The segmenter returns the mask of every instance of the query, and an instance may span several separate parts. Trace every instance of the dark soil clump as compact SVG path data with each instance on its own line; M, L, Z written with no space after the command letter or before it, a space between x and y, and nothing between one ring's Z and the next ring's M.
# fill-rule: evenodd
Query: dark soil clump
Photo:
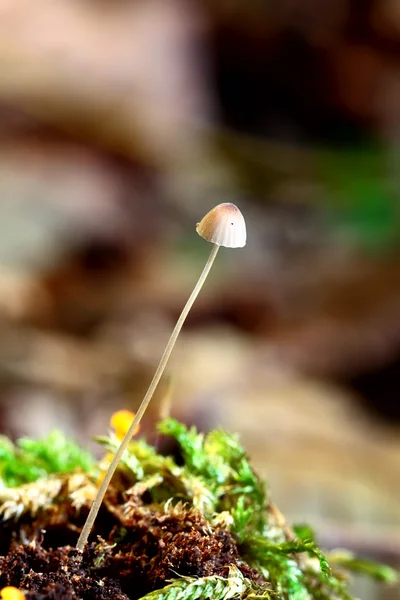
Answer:
M93 570L85 565L87 556L79 557L75 550L70 547L62 547L52 551L46 551L38 544L20 546L0 560L0 587L11 585L26 590L25 597L29 600L55 600L90 599L107 600L113 598L117 600L128 600L127 596L122 592L118 582L107 578L98 578Z
M21 529L19 533L26 543L19 545L13 540L6 555L0 558L0 588L10 585L27 591L26 596L27 600L71 600L80 598L84 600L135 600L154 590L163 588L176 575L202 577L212 575L228 576L229 566L235 566L248 578L258 584L266 583L259 572L249 567L240 557L236 542L232 535L224 530L211 528L209 523L198 510L179 507L163 512L157 507L130 500L129 504L113 505L106 503L109 513L107 518L97 523L97 532L103 535L95 542L91 541L82 556L71 546L65 545L52 549L48 547L49 542L54 543L57 537L54 533L54 514L48 515L49 519L47 525L45 512L37 520L36 539L26 540L26 530ZM58 518L58 538L61 542L71 535L71 530L62 531ZM49 528L50 538L43 530ZM30 529L30 537L35 533Z

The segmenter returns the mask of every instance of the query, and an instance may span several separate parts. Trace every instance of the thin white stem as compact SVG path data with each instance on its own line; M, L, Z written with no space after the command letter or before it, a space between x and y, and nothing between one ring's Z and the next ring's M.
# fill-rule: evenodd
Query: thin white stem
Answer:
M205 281L216 257L220 246L214 244L206 264L174 328L146 394L140 406L130 427L116 453L102 481L79 538L76 546L79 551L83 551L103 500L108 487L123 454L127 448L131 440L133 434L140 422L157 387L172 352L175 344L185 320Z

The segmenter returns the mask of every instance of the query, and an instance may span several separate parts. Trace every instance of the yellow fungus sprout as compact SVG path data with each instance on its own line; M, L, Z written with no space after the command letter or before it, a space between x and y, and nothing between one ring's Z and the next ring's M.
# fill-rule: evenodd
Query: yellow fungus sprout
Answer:
M20 590L15 587L11 586L5 586L0 592L0 599L3 600L25 600L25 596L24 595Z
M135 416L134 412L127 410L120 410L115 412L112 416L110 420L110 425L112 429L113 429L118 440L123 440L130 427ZM140 426L139 424L132 435L135 435L139 432Z
M131 425L135 416L135 413L129 410L123 410L115 411L111 417L110 422L110 426L114 431L114 435L119 441L123 440ZM113 453L108 452L101 461L100 466L100 474L96 482L100 485L104 478L106 472L114 457ZM135 430L133 435L137 434L140 428L139 424Z

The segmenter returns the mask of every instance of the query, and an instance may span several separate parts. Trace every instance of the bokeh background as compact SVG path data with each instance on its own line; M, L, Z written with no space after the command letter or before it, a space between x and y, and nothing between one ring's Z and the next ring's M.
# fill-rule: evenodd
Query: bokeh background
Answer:
M400 0L119 0L111 3L100 0L2 0L0 10L0 430L11 436L39 436L56 427L88 444L91 436L104 432L114 409L137 408L174 323L211 249L195 232L195 223L216 204L225 201L237 203L247 219L248 243L244 250L221 250L212 273L186 325L142 430L151 440L154 423L166 409L203 429L221 425L239 433L258 470L269 479L273 498L290 521L311 521L326 547L346 546L366 556L400 564L400 210ZM356 582L357 594L365 600L399 600L400 589L383 590L369 582Z

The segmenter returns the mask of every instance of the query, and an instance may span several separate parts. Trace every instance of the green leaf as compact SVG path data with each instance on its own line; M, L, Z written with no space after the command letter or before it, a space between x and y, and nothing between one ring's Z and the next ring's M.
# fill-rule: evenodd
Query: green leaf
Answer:
M248 555L256 559L258 563L268 565L272 557L286 556L290 554L295 554L306 553L310 556L318 559L321 572L325 577L329 578L332 573L328 561L326 557L313 540L306 540L296 539L277 544L273 543L261 536L253 536L246 541L244 548Z
M228 577L211 576L202 578L184 577L175 580L170 584L159 590L152 592L141 598L141 600L208 600L212 597L212 600L239 600L249 598L253 598L261 600L268 600L272 597L268 590L255 586L252 581L244 577L240 571L235 567L230 567Z
M315 533L313 529L307 524L303 523L297 523L299 524L294 524L292 525L292 529L296 536L301 540L310 540L315 541Z
M393 584L399 581L399 573L395 570L385 565L366 559L357 558L353 553L343 550L338 550L330 552L329 558L332 565L342 567L351 572L367 575L372 578L385 583Z

